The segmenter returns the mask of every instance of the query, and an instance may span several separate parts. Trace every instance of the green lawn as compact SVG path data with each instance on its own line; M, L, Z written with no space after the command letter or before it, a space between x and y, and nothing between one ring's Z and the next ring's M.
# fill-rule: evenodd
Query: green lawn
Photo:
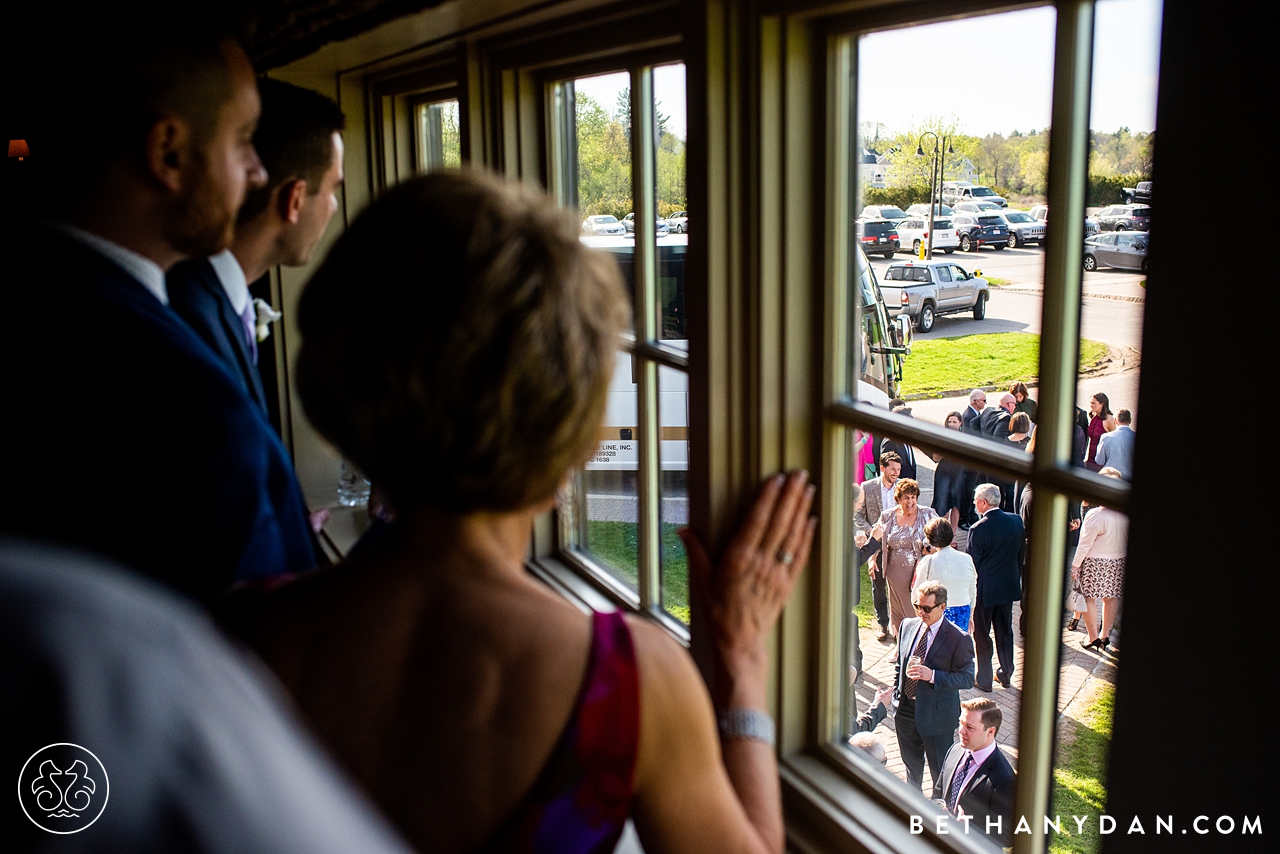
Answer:
M939 395L944 392L991 386L1007 388L1013 381L1034 382L1038 376L1039 335L1028 333L993 333L912 342L912 354L904 360L903 375L900 391L902 395ZM1082 338L1080 364L1082 368L1094 367L1106 357L1106 344Z
M637 583L638 546L637 542L638 524L633 522L605 521L588 521L588 550L609 568L633 585ZM672 523L663 523L662 528L661 563L663 603L666 611L685 623L689 624L688 566L683 544L675 532L682 526Z
M1106 686L1092 703L1083 710L1080 722L1064 719L1061 728L1054 778L1055 783L1050 816L1061 816L1061 832L1053 834L1049 847L1050 854L1094 854L1099 848L1098 821L1106 806L1106 778L1114 703L1114 687ZM1086 817L1081 830L1070 816Z

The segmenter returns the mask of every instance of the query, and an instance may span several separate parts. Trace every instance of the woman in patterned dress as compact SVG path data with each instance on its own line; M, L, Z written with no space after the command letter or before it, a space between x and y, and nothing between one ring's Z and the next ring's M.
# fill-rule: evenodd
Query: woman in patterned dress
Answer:
M1109 648L1111 628L1114 622L1118 600L1123 591L1127 543L1128 517L1102 505L1088 510L1081 528L1079 544L1072 562L1072 582L1077 582L1087 601L1086 625L1090 640L1083 647L1100 650ZM1099 472L1102 476L1121 479L1120 471L1107 466ZM1102 600L1102 621L1099 629L1096 601Z
M911 583L916 567L924 553L924 525L938 516L932 508L918 507L919 487L915 480L903 477L895 483L893 493L896 506L883 512L879 520L883 527L881 565L885 570L890 602L890 616L893 632L897 634L901 621L914 613L911 601Z

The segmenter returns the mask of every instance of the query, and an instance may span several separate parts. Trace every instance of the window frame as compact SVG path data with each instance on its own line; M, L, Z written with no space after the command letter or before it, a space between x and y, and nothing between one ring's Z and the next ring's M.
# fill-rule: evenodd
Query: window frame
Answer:
M847 398L845 282L847 262L843 224L853 215L842 178L852 167L848 111L856 111L851 69L856 69L854 34L903 24L932 22L952 17L957 10L924 3L901 3L823 18L812 12L766 16L760 25L760 115L779 109L819 120L782 123L784 150L795 153L792 167L807 177L772 168L761 157L761 198L768 199L767 174L779 175L780 209L799 204L798 194L822 187L823 246L814 247L827 262L813 289L822 295L810 304L822 306L821 385L812 402L813 421L796 426L795 441L803 444L806 427L821 435L811 462L821 474L820 544L810 566L810 589L799 593L784 615L780 642L792 651L775 657L780 726L780 760L789 813L802 806L819 822L805 831L887 843L897 850L990 850L967 837L907 833L907 817L927 811L904 788L890 785L835 743L840 729L838 694L843 664L840 605L844 600L844 520L851 516L840 473L847 470L845 430L855 427L896 438L1002 475L1036 483L1028 590L1031 634L1026 640L1019 759L1020 785L1013 814L1045 815L1051 790L1058 670L1057 612L1048 603L1061 601L1067 498L1085 498L1127 512L1129 488L1070 466L1071 430L1076 380L1094 3L1057 3L1053 96L1054 149L1051 155L1049 194L1063 211L1049 227L1043 319L1038 451L1034 458L948 436L939 428L898 419ZM980 14L1028 8L1028 3L965 3L962 12ZM760 289L779 288L783 303L806 284L798 272L794 281L759 282ZM1015 852L1044 851L1042 827L1015 840ZM801 237L786 232L777 240L763 239L764 254L804 245ZM890 829L872 827L864 816L870 802L893 819ZM813 365L785 359L786 373ZM815 151L818 163L808 162L803 153ZM793 653L797 645L812 655Z
M500 38L480 49L490 81L491 125L489 140L494 166L511 175L539 182L566 207L578 206L572 115L558 104L557 87L564 82L604 73L627 72L631 75L631 174L636 241L634 305L635 331L623 344L636 366L638 447L637 494L639 499L637 589L632 589L579 545L578 527L584 507L578 506L544 514L535 524L530 570L583 607L619 608L647 616L686 646L690 643L689 628L663 610L661 588L661 481L658 368L690 372L690 355L662 343L656 312L657 266L655 249L656 207L654 194L639 189L655 186L654 118L652 68L685 60L685 16L680 3L668 2L602 14L587 25L577 20L548 25L537 39L508 44Z

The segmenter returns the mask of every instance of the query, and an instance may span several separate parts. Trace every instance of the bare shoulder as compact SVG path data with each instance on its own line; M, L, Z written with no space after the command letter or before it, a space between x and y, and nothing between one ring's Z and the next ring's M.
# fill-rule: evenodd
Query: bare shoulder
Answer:
M625 619L633 640L642 695L642 702L655 701L680 705L704 703L710 709L710 700L704 683L688 651L668 633L644 617L628 614Z

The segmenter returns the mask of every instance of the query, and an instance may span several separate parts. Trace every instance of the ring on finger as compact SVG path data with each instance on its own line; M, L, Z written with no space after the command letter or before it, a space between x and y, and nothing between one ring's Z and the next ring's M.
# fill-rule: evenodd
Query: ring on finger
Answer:
M794 561L794 557L790 552L780 548L775 555L776 560L777 560L784 565L789 565Z

